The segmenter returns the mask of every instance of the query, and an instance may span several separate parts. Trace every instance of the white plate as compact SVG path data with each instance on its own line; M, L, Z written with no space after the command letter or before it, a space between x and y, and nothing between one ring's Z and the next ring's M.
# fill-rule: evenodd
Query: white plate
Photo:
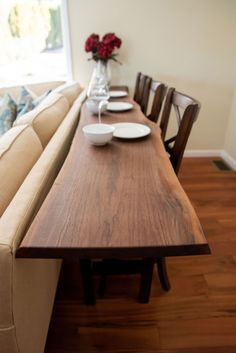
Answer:
M126 102L109 102L107 106L107 110L116 112L123 111L131 110L133 108L133 104Z
M151 129L147 126L142 124L134 123L117 123L111 125L115 127L115 130L112 136L125 139L133 139L143 137L148 135L151 133Z
M109 91L109 94L110 98L114 98L125 97L129 94L125 91Z

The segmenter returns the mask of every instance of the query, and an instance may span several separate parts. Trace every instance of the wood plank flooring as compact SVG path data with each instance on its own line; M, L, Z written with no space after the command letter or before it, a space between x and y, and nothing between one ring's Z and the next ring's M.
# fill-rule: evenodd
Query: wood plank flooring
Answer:
M171 258L167 259L168 271L172 289L167 293L162 290L154 272L151 300L149 304L140 304L136 302L139 282L139 276L116 276L108 278L108 286L104 299L97 299L97 306L89 307L83 304L78 272L75 268L68 279L66 266L61 277L47 341L45 353L99 353L200 353L236 353L236 172L220 172L212 164L210 158L186 158L183 162L179 177L184 188L195 208L212 251L212 255L202 256Z

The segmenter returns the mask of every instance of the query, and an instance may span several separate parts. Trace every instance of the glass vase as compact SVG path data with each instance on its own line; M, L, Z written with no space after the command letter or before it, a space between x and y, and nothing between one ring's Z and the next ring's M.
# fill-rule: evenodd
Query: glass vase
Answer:
M110 66L108 61L98 60L93 70L92 76L89 84L88 91L88 96L93 95L93 92L104 90L108 92L109 90L111 79L111 73Z
M109 98L109 89L111 76L109 67L108 62L100 60L98 60L95 65L91 79L89 85L87 93L88 96L87 105L88 108L92 113L97 114L98 112L99 103L102 101L107 101ZM103 112L106 108L106 105L103 106Z

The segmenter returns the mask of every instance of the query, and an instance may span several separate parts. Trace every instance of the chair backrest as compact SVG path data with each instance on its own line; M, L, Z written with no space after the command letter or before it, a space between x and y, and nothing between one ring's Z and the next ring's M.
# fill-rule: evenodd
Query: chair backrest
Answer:
M140 83L141 73L139 72L136 77L135 87L134 91L134 95L133 99L137 102L137 101L139 97Z
M139 72L137 75L136 80L134 95L134 99L140 106L143 113L146 114L148 103L149 96L152 80L150 77Z
M157 122L159 118L160 114L164 99L166 95L167 90L167 86L163 83L155 80L152 80L151 88L151 92L154 94L152 106L150 114L146 117L150 120L154 122Z
M171 162L176 174L178 173L181 163L186 145L194 122L196 121L201 106L198 101L186 95L176 91L174 88L170 88L167 94L161 119L160 126L162 133L161 132L162 139L164 143L166 151L169 153ZM166 134L171 113L173 107L177 121L178 126L177 133L173 137L166 139Z

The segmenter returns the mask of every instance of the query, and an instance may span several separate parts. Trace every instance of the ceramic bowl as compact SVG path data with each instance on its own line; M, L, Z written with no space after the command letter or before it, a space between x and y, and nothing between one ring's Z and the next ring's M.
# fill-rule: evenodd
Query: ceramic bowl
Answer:
M89 111L93 114L98 114L99 110L99 104L101 101L101 99L90 98L86 100L86 105ZM107 108L107 104L104 104L101 108L101 113L103 113L106 109Z
M83 129L84 134L89 141L91 143L94 145L101 146L106 144L112 139L113 133L115 129L112 125L104 124L91 124L84 126Z

